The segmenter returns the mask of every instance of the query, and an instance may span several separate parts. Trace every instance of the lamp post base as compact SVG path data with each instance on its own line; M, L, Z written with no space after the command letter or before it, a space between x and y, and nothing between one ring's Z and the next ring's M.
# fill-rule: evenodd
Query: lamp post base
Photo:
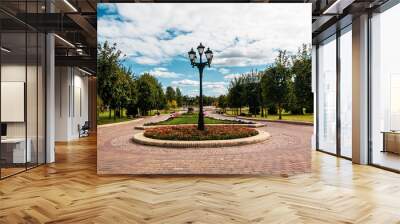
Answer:
M203 131L205 130L204 119L203 111L201 109L199 113L198 128L196 129Z

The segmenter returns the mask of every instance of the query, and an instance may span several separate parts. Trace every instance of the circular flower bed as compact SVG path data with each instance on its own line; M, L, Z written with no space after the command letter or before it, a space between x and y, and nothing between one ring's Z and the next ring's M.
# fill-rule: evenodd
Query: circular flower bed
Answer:
M197 130L197 126L193 125L194 126L176 126L162 127L152 128L145 130L144 135L146 137L155 139L168 140L192 141L211 140L224 140L231 139L244 138L254 136L258 134L258 131L252 128L245 127L241 126L206 126L206 130L204 131Z

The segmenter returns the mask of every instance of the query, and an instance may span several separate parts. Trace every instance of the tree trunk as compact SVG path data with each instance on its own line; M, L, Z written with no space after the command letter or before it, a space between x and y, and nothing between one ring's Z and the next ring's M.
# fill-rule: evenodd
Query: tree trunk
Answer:
M109 119L111 119L111 118L112 114L111 116L112 112L112 111L110 107L109 108Z
M282 109L280 103L278 106L279 120L282 120Z
M120 109L120 107L116 107L114 110L114 117L117 118L121 118Z

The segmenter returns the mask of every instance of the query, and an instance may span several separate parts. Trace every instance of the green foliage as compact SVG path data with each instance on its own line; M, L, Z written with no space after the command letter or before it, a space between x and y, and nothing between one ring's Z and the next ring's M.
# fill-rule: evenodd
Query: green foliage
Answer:
M162 90L162 86L155 77L154 77L148 73L146 73L142 75L137 79L137 83L138 97L137 106L140 111L142 115L148 115L148 112L153 109L161 109L165 101L165 98Z
M176 88L176 99L177 105L178 107L182 107L183 103L183 97L181 92L179 88Z
M129 108L136 103L137 95L133 72L128 68L121 65L121 51L117 50L116 44L110 45L107 41L98 45L97 70L97 80L98 100L103 105L97 109L103 111L106 106L109 111L109 118L113 114L114 120L121 117L121 110L124 108ZM113 109L115 113L111 113ZM134 113L130 110L131 113Z
M228 97L225 95L220 95L218 98L218 107L224 110L225 111L228 106Z
M266 108L269 115L279 114L281 120L283 111L289 111L293 114L304 114L304 107L308 113L312 112L313 106L313 96L311 90L311 59L310 50L307 45L303 45L296 54L290 57L286 50L280 50L273 64L267 67L264 71L258 72L252 72L244 74L231 80L227 97L227 102L228 106L234 109L236 115L242 114L242 107L248 107L248 114L255 116L259 115L264 116L266 115L264 108ZM221 107L226 106L220 103Z
M303 45L298 51L298 52L292 59L292 66L291 71L293 79L291 99L289 103L290 108L288 109L294 114L303 114L303 108L305 108L308 114L313 112L313 96L311 86L311 56L310 49L307 45Z
M177 106L177 101L175 100L171 100L167 102L168 108L172 109L176 109L178 105Z
M244 82L245 80L241 77L235 77L231 82L229 87L228 98L228 102L230 106L230 107L237 108L241 109L244 105L245 107L245 87Z
M120 61L121 51L116 49L116 44L111 45L106 41L103 45L98 44L97 69L97 88L99 97L100 97L105 105L111 107L115 105L115 97L119 94L115 94L114 90L117 88L117 83L119 82L118 71L120 67Z
M168 86L166 90L166 100L169 101L176 100L176 94L174 89L170 86Z
M96 103L98 111L103 111L104 109L104 105L103 101L100 96L97 95L97 105Z
M203 105L206 106L212 106L216 104L217 100L217 98L216 97L208 96L203 96ZM198 105L199 99L198 95L196 98L196 105Z
M195 97L186 96L186 95L182 97L182 106L191 107L195 105L196 99Z
M249 107L249 113L253 115L255 115L259 114L260 110L261 102L261 87L259 83L260 83L260 76L261 75L256 72L252 72L247 75L243 76L244 82L244 91L245 89L244 97Z
M163 90L161 82L160 82L155 78L154 78L155 94L155 107L152 109L155 109L160 110L165 108L166 102L166 98L164 93Z
M285 105L288 99L290 86L291 77L289 65L289 58L286 51L280 51L275 61L274 65L266 69L262 78L261 82L262 96L264 100L268 102L277 108L280 119L281 119L281 115Z

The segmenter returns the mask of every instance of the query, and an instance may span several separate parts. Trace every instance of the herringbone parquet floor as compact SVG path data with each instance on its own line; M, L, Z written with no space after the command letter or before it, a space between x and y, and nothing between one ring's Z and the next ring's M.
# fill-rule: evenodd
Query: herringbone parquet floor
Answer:
M368 223L375 224L400 223L400 175L371 167L354 165L348 161L318 152L313 152L313 172L289 177L258 176L96 176L96 149L95 138L91 137L77 142L57 145L57 163L40 167L10 178L0 181L0 223L155 223L166 223L170 224L187 223L210 223L214 224L237 223Z

